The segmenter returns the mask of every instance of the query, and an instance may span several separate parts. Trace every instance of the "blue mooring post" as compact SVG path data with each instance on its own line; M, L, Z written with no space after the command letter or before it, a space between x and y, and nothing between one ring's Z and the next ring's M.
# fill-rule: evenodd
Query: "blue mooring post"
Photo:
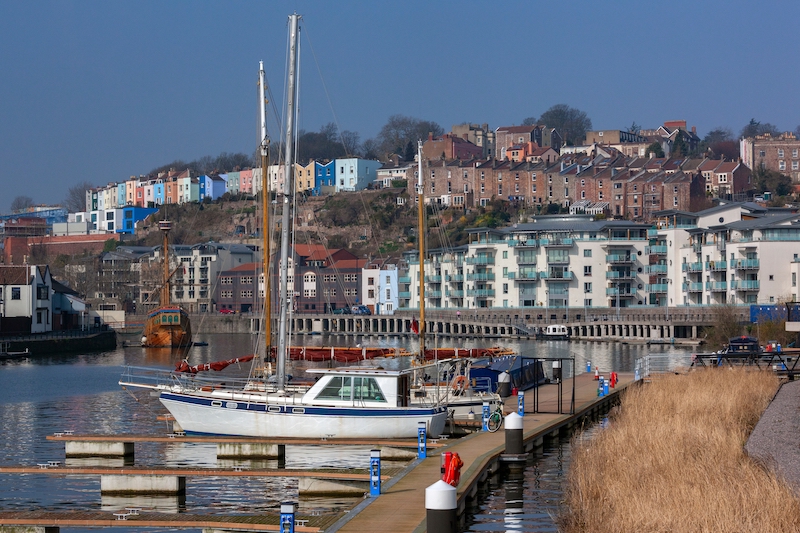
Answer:
M423 459L427 457L426 444L426 422L418 422L418 458Z
M609 394L609 381L611 380L603 380L602 385L603 383L603 395L606 396Z
M587 360L586 365L586 372L589 373L591 372L591 361Z
M489 405L489 401L484 401L482 404L482 431L488 431L488 422L490 414Z
M599 376L598 385L597 397L602 397L604 394L604 378L603 376Z
M522 417L523 416L525 411L524 406L524 398L525 394L523 390L518 390L518 415Z
M295 504L292 502L281 503L280 511L279 528L280 533L294 533L295 517Z
M380 450L371 450L370 455L370 497L376 497L380 495L381 487L381 477L380 454Z

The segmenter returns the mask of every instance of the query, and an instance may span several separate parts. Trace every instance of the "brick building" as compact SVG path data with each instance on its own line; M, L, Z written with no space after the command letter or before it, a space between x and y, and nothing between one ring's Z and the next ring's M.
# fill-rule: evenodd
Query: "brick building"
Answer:
M769 133L752 138L740 139L740 152L743 164L752 170L759 168L772 170L788 176L792 179L792 183L800 183L800 142L793 133L787 132L773 138Z

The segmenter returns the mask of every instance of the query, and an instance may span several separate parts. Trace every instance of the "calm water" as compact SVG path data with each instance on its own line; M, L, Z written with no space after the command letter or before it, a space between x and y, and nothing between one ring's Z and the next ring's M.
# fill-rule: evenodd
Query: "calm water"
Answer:
M46 441L46 435L67 430L82 433L123 434L168 433L166 424L155 419L163 410L159 402L144 391L122 391L117 384L123 365L171 367L182 357L167 350L128 347L101 354L50 357L0 363L0 464L4 466L33 465L51 460L64 461L64 443ZM98 477L34 475L0 475L4 489L0 501L0 510L44 508L55 510L116 510L133 504L170 512L213 513L243 513L276 512L281 501L299 501L299 512L337 512L355 505L353 499L297 499L297 481L289 478L188 478L186 499L167 498L151 499L110 498L100 495ZM560 484L569 462L568 444L560 444L527 466L520 479L508 479L489 493L471 521L470 531L508 530L507 499L516 500L521 482L523 506L517 531L540 531L555 530L547 513L556 508L561 492ZM631 371L636 358L654 349L645 346L571 342L519 341L505 344L523 354L551 357L575 357L578 370L584 369L587 358L604 369ZM164 444L136 444L135 465L196 466L230 466L234 463L216 460L216 446L176 442ZM341 449L289 447L286 459L286 468L365 467L369 465L369 447ZM197 336L210 345L192 349L189 359L192 364L233 357L254 352L253 336L242 334ZM356 339L367 346L384 345L414 348L404 339ZM352 343L343 337L315 336L305 339L307 344L326 345ZM446 341L449 346L467 347L480 346L476 341ZM98 464L97 460L69 460L68 465ZM225 371L245 375L248 368L230 368ZM303 369L294 367L288 372L299 376ZM386 367L403 363L382 361ZM263 461L259 466L278 466Z

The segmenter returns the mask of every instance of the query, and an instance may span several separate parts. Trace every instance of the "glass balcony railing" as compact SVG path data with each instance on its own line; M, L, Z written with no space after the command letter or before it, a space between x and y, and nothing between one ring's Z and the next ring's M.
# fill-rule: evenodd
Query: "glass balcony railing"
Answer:
M682 263L682 272L701 272L703 269L703 262L697 262L693 263Z
M651 293L666 293L668 290L668 284L664 283L660 284L646 284L646 292Z
M442 291L438 290L440 291L426 291L425 293L425 297L428 298L441 298L442 296Z
M727 290L727 282L706 282L706 290L714 292L723 292Z
M689 283L684 283L682 287L683 291L692 292L703 292L703 282L687 282Z
M760 263L759 259L740 259L731 261L731 266L735 269L743 270L760 269Z
M398 277L398 283L410 283L411 281L411 280L410 276L400 276L402 277Z
M462 290L449 290L445 292L446 297L451 298L463 298L464 296L464 291Z
M428 283L441 283L442 279L442 275L426 275L425 278L425 282Z
M710 261L706 263L706 269L712 271L720 271L727 270L727 261Z
M400 291L397 296L401 299L410 299L411 297L411 293L409 292Z
M467 297L483 298L490 297L494 297L495 293L495 289L471 289L467 291Z
M610 264L628 264L633 262L633 257L629 255L625 254L612 254L606 256L606 262Z
M552 271L548 272L539 272L539 279L550 280L569 280L573 279L573 273L568 271L567 272L559 271Z
M606 288L606 295L609 296L616 297L618 293L620 297L626 297L633 296L634 292L630 289L626 288L619 289L618 287Z
M667 245L653 245L651 246L645 246L645 253L651 255L667 255Z
M474 257L467 257L466 260L467 264L474 265L491 265L495 264L495 260L494 256L476 256Z
M731 289L739 291L755 291L759 290L760 286L760 280L735 280L731 282Z
M466 276L467 281L495 281L495 273L468 273Z
M667 264L660 265L662 264L658 264L656 265L647 265L645 268L645 273L650 274L667 274Z
M445 279L449 282L463 282L464 280L464 275L462 274L456 274L452 275L446 275Z

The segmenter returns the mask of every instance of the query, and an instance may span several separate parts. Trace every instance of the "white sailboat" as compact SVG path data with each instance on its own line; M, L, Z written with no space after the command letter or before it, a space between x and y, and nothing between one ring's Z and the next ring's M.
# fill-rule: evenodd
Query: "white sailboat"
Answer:
M420 424L424 424L430 436L435 437L443 431L447 416L447 406L438 401L423 405L412 402L411 388L414 370L390 370L352 367L308 370L319 375L315 384L306 387L288 386L285 367L288 359L288 259L291 217L291 196L294 191L292 146L296 98L295 78L298 56L299 15L290 15L290 41L284 189L277 199L283 206L280 263L280 316L275 380L256 375L242 381L210 379L183 372L171 372L129 367L119 382L124 387L144 388L158 391L160 400L186 433L264 437L329 438L412 438L417 436ZM260 74L262 137L262 167L267 154L268 145L264 107L264 72L262 63ZM266 167L262 173L264 197L268 195ZM268 272L269 253L265 239L264 271ZM262 235L268 236L266 211ZM270 336L267 329L266 341L269 354ZM269 313L270 305L268 300L264 312Z

